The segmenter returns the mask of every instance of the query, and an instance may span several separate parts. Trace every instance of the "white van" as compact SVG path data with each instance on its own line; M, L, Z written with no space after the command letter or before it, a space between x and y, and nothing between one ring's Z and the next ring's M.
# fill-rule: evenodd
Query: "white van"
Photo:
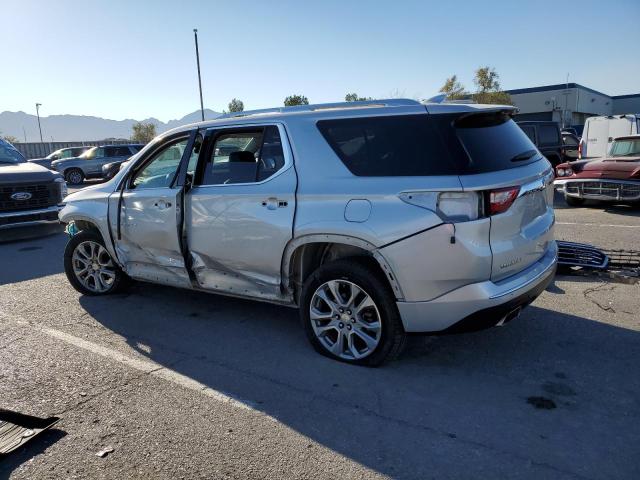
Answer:
M582 136L579 146L579 157L582 159L593 159L605 157L608 153L612 143L615 138L623 136L634 135L640 133L640 114L622 114L624 115L590 117L586 119Z

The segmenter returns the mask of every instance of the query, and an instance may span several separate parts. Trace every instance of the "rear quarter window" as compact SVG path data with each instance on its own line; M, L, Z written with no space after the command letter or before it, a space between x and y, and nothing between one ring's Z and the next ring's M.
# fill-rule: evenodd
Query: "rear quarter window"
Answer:
M473 174L490 172L520 167L540 160L542 156L526 134L512 119L509 112L498 111L467 114L443 114L433 115L434 121L452 156L457 159L461 167L460 174Z
M415 176L456 175L459 169L433 125L428 113L415 115L389 116L323 120L316 124L326 140L350 172L357 176Z

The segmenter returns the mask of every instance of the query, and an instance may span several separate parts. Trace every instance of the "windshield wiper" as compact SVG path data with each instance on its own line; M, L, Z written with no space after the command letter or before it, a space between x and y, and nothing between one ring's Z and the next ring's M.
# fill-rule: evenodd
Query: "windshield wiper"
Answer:
M511 159L511 162L525 161L531 158L537 154L537 150L530 150L519 154L515 156Z

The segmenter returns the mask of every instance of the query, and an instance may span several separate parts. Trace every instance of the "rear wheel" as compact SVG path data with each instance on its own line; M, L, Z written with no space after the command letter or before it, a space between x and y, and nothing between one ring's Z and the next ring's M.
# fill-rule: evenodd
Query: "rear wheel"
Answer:
M305 332L316 351L328 357L349 363L371 366L377 366L396 357L402 350L406 337L392 292L387 283L376 270L364 263L353 260L342 260L321 266L308 278L303 287L300 314Z
M81 293L87 295L104 295L117 292L125 288L129 283L129 278L116 264L107 250L101 237L97 232L89 231L81 231L70 239L65 249L64 258L65 273L72 286Z
M569 206L576 207L584 205L585 201L584 199L580 198L572 197L565 194L565 198L564 196L566 202Z
M84 177L83 171L77 168L73 168L66 171L64 177L68 184L74 185L78 185L83 183Z

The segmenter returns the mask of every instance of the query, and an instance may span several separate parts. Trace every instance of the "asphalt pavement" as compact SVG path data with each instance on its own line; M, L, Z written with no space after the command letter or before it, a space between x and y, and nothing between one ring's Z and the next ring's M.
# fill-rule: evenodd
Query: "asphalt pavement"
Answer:
M406 352L396 361L377 369L348 366L317 355L307 343L293 309L140 283L126 293L104 298L82 297L69 286L62 269L62 252L67 238L57 231L51 235L0 244L0 407L43 417L54 415L62 418L55 428L0 461L0 478L30 479L49 478L532 478L640 479L640 286L587 277L562 276L516 320L506 326L472 334L411 338ZM556 238L593 243L603 248L640 248L640 210L626 207L567 208L558 200ZM114 450L103 457L95 455L108 446Z

